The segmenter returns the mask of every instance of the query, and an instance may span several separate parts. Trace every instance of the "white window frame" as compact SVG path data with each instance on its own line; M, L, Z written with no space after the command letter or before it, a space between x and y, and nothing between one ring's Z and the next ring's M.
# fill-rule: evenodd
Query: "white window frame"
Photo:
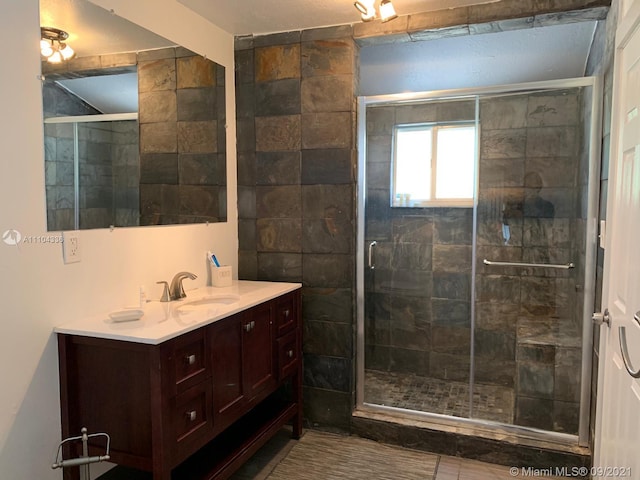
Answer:
M445 198L439 199L435 198L436 192L437 168L437 145L438 131L443 129L455 127L474 127L476 135L476 143L478 138L478 129L475 121L467 121L441 122L402 124L395 125L393 131L391 190L391 207L398 208L453 207L473 207L475 191L470 198ZM397 152L396 144L397 142L397 134L399 130L426 130L431 129L431 139L430 192L431 198L427 200L421 199L411 199L407 202L396 197ZM475 169L476 158L474 158L474 171ZM473 157L477 157L476 153Z

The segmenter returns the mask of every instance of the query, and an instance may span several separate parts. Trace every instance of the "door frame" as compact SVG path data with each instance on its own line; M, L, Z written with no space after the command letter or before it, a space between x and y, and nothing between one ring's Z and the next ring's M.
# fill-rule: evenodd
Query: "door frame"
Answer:
M357 144L358 148L357 183L356 289L356 402L353 414L366 417L382 414L422 421L427 427L442 430L452 427L469 427L475 435L491 437L496 432L505 432L517 438L547 441L561 446L574 445L585 447L589 446L589 427L591 400L591 385L593 338L592 316L595 300L596 276L595 272L598 234L597 224L600 181L602 105L602 78L598 76L503 85L485 87L416 92L358 97ZM366 110L368 105L380 105L404 102L454 99L464 97L485 96L504 93L516 93L540 89L586 87L592 86L592 103L591 107L588 198L586 230L586 245L582 348L581 391L578 435L567 434L520 426L503 424L486 420L455 417L426 412L410 411L392 407L370 404L364 402L365 354L365 328L364 295L366 259L365 242L366 163ZM471 315L472 346L476 319ZM472 285L472 299L474 298L475 284L473 280ZM474 358L471 358L471 373L474 369ZM474 247L472 263L476 261Z

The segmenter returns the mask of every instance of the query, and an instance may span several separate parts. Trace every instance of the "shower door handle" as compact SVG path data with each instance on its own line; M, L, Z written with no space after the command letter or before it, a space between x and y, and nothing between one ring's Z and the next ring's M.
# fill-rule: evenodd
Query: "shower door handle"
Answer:
M368 255L368 267L373 270L374 268L375 270L375 266L373 262L373 252L374 248L377 244L377 241L374 241L369 244Z

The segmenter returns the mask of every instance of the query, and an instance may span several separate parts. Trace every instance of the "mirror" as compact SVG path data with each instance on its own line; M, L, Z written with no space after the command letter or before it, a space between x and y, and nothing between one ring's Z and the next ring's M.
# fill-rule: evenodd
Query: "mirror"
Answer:
M49 231L227 221L225 68L197 54L152 33L85 0L40 0L41 26L58 28L69 32L68 44L77 52L74 58L57 64L49 63L42 57L45 146L45 175L47 206L47 227Z

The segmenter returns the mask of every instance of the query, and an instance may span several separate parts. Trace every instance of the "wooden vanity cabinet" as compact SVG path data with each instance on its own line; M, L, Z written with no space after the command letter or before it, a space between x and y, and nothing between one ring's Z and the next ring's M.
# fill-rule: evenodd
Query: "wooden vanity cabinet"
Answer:
M293 422L293 437L300 437L302 426L302 390L300 289L294 291L160 344L154 345L58 333L63 437L77 436L83 426L91 432L105 432L111 434L111 458L114 463L149 473L141 477L155 480L184 479L225 479L286 423ZM90 454L98 455L104 448L98 444L90 446ZM78 479L78 473L69 468L64 474L67 479ZM291 382L288 396L282 395L280 387L286 382ZM79 451L66 451L66 457L79 456Z

